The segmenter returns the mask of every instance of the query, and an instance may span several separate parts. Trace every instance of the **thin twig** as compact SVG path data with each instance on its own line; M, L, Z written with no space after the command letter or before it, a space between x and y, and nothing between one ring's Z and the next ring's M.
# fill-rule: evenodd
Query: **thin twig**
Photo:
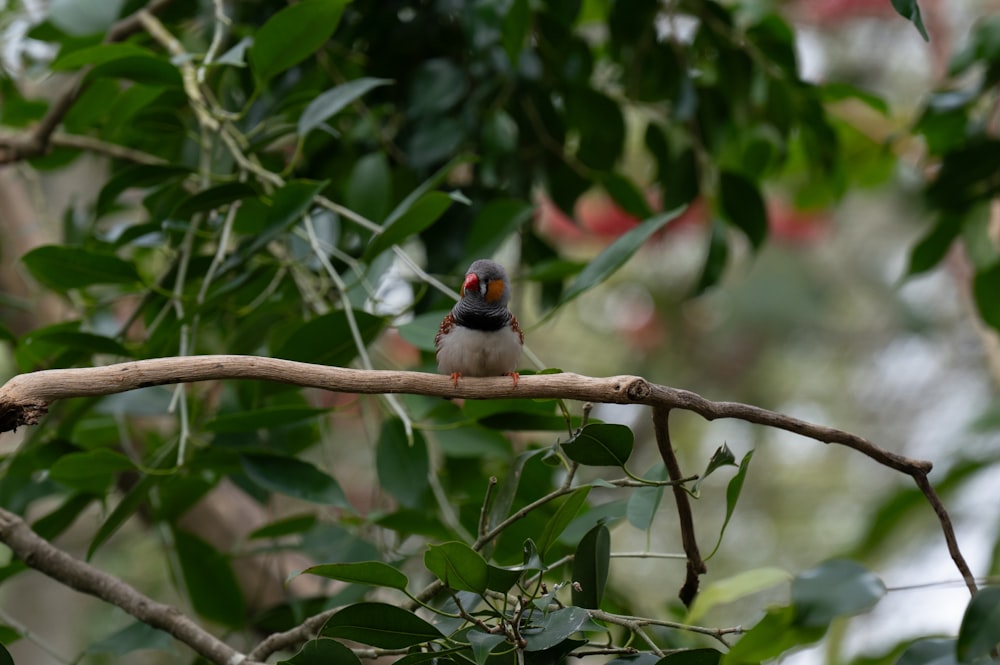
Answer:
M676 484L673 488L680 526L682 543L687 559L687 573L685 581L678 595L686 607L690 606L698 592L700 575L708 571L698 548L688 493L683 486ZM653 410L653 422L657 446L671 480L679 481L683 476L670 439L669 428L670 407L655 406Z
M120 608L147 625L166 631L213 663L226 664L250 664L246 656L206 631L177 609L153 600L121 580L65 553L36 534L19 516L0 508L0 539L20 559L28 566L78 591L96 597Z

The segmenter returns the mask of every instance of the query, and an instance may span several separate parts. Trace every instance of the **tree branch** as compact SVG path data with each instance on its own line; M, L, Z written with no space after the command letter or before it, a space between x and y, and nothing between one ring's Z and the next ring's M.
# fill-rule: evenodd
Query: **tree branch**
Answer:
M452 398L490 399L503 398L558 398L607 403L642 404L663 409L679 409L694 412L708 420L732 418L791 432L825 443L834 443L853 449L883 465L912 477L937 515L952 557L971 592L977 585L961 552L947 511L928 480L931 463L890 452L857 435L746 404L712 401L692 392L651 383L638 376L589 377L571 373L523 376L516 386L504 378L464 378L455 386L447 376L419 372L358 370L252 356L210 355L142 360L101 367L49 370L15 376L0 389L0 432L13 430L20 426L36 424L46 412L50 403L60 399L113 394L150 386L223 379L248 379L272 381L339 392L371 394L406 393Z
M99 598L124 610L140 621L169 633L211 662L228 665L250 664L246 656L204 630L176 608L155 601L121 580L72 557L40 537L17 515L0 508L0 540L10 548L14 554L30 567L76 590Z
M679 593L679 597L686 607L690 607L699 590L699 578L707 569L698 547L694 527L694 523L687 491L681 484L674 484L672 488L678 513L683 547L687 560L687 572L685 581ZM669 428L669 407L653 406L653 423L657 445L670 479L677 483L683 476L670 439Z
M52 144L52 136L72 106L86 87L83 82L85 74L90 68L86 68L75 76L65 91L53 101L45 115L31 133L25 136L18 135L0 140L0 164L11 163L44 155L48 152ZM106 34L104 43L120 42L143 29L139 16L144 12L155 14L166 8L174 0L151 0L145 7L112 25Z

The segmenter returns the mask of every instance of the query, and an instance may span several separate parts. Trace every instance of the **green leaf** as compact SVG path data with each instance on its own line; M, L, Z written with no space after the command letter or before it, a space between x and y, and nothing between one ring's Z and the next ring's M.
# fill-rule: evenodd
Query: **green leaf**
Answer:
M347 607L333 615L319 632L321 636L348 639L379 648L390 649L403 649L444 637L437 628L410 612L388 604L371 602L361 602Z
M634 443L634 434L627 426L616 424L592 423L583 428L580 433L566 443L561 444L562 449L571 460L587 466L613 466L624 467L632 451Z
M249 50L249 58L257 81L262 85L279 73L301 62L324 45L337 27L347 0L303 0L303 2L289 6L276 13L256 32L253 43Z
M141 479L125 494L98 529L88 548L87 555L88 560L92 557L96 550L124 524L147 499L151 488L158 482L158 477L151 475L143 475Z
M125 57L136 56L156 57L153 52L145 48L129 43L102 43L95 45L78 49L57 57L49 67L54 71L63 71L77 69L86 65L95 65Z
M716 665L721 662L723 654L715 649L709 648L698 648L694 649L683 649L670 654L657 661L657 665Z
M547 522L541 534L537 536L537 548L539 553L543 558L551 546L557 541L559 536L572 521L586 501L591 488L587 486L575 490L569 494L560 502L554 514Z
M685 210L684 206L651 217L618 238L587 265L567 288L560 299L560 305L565 304L591 288L605 281L615 272L659 230L668 223L676 218Z
M404 506L413 509L419 509L425 502L430 493L430 484L428 479L430 468L427 444L422 434L418 431L414 432L412 446L407 440L404 425L398 417L383 421L382 429L376 447L376 468L380 486Z
M272 455L243 455L240 459L244 471L254 483L266 490L282 494L314 503L330 505L348 509L352 508L338 482L332 477L321 471L311 464L295 458Z
M962 230L961 219L953 215L943 214L929 231L917 244L911 251L906 276L912 276L927 271L941 262Z
M53 480L73 489L90 492L99 495L104 494L110 487L117 473L135 469L134 465L128 458L121 454L106 448L100 448L92 451L68 454L60 457L50 469L49 474Z
M293 405L278 405L219 415L205 424L205 430L222 433L243 432L250 432L261 430L274 429L313 419L329 411L327 409Z
M871 608L886 592L885 586L879 578L859 564L848 560L836 559L821 564L796 576L791 585L791 598L795 611L795 625L811 628L826 628L834 618L860 613Z
M918 640L910 645L900 656L894 665L959 665L959 661L956 655L956 639L935 638Z
M627 503L626 516L630 524L639 530L646 531L650 528L661 501L664 490L664 485L651 485L635 489L629 497ZM668 477L663 463L658 463L644 477L652 480L663 481Z
M525 201L514 199L492 199L485 204L473 220L464 248L465 255L470 261L480 257L493 255L504 241L531 218L534 208Z
M84 78L84 82L88 83L100 78L125 79L137 83L153 86L174 87L178 88L182 86L183 80L178 69L166 59L156 56L142 55L133 55L110 60L97 65L88 71Z
M432 58L424 61L416 68L410 90L410 101L407 108L408 114L416 117L423 116L436 116L454 107L465 95L468 89L468 81L463 70L447 58Z
M480 594L486 592L488 581L488 572L487 563L480 554L461 542L454 541L438 545L430 545L424 556L424 563L427 568L450 588L456 591L469 591Z
M572 602L574 606L592 609L596 609L600 607L608 577L610 560L610 532L604 524L600 523L586 533L576 550L572 566L573 581L579 584L579 589L575 584L572 589Z
M977 272L973 281L973 292L976 303L983 321L995 329L1000 331L1000 262L992 267Z
M227 558L217 551L207 542L183 530L174 529L174 543L182 574L193 606L197 613L210 620L232 627L243 626L246 618L246 605L239 585Z
M344 83L326 91L317 96L304 110L298 121L298 132L300 136L304 136L310 131L325 122L372 89L393 83L392 79L386 79L365 77Z
M765 660L773 658L797 646L813 643L820 639L826 632L826 626L811 627L795 624L795 609L790 606L770 608L763 619L745 633L728 652L725 659L726 665L743 665L758 664Z
M929 36L924 25L920 9L917 0L891 0L894 8L901 16L912 22L925 41L930 41Z
M692 292L692 296L700 295L719 282L725 270L729 255L729 247L725 223L717 219L713 219L709 226L708 235L708 245L701 273L697 283Z
M114 255L71 246L48 245L34 249L21 258L34 278L54 290L63 292L98 284L136 284L141 280L133 264Z
M537 652L556 646L580 630L590 619L589 612L579 607L566 607L550 613L545 617L540 626L521 630L527 643L525 650L529 652Z
M376 152L364 156L355 163L348 178L345 193L345 203L350 209L374 222L379 223L385 219L389 211L392 199L392 179L389 164L384 152Z
M293 515L274 521L256 529L246 536L248 540L278 538L308 531L316 525L318 520L317 516L311 513Z
M120 657L133 651L154 649L156 650L173 651L173 637L167 633L142 622L134 622L110 635L90 645L85 649L84 654L108 654L115 657Z
M15 665L12 657L8 651L3 644L0 644L0 665Z
M718 540L712 551L706 558L711 558L718 550L722 542L723 536L733 514L741 492L754 450L750 450L741 461L737 473L730 481L727 487L727 504L726 513L723 524L721 528Z
M189 197L178 205L171 214L171 218L182 219L188 219L196 213L216 209L257 194L256 190L248 184L243 182L232 182L221 184L198 192Z
M337 310L310 320L295 330L274 353L275 357L291 360L336 366L345 366L357 356L358 352L346 314L343 310ZM382 328L383 319L358 310L353 312L363 343L367 345L371 342Z
M477 665L484 665L493 649L500 644L506 642L506 637L502 634L487 633L477 629L473 629L468 632L466 636L472 649L474 659Z
M382 233L373 237L364 254L365 260L371 260L395 244L399 244L428 227L440 218L453 202L452 198L446 193L434 191L424 195L409 208L385 227Z
M139 164L126 167L122 169L106 181L99 194L95 209L97 215L102 216L108 212L121 193L130 188L148 188L165 184L178 177L190 174L190 169L180 165L155 165Z
M119 356L131 357L133 354L116 341L110 338L90 333L62 329L56 326L52 326L44 329L33 331L21 339L23 344L27 342L34 343L41 342L70 349L75 352L85 352L91 354L105 354Z
M990 653L1000 645L1000 587L987 587L979 590L971 600L964 614L957 638L956 653L959 660L963 662L970 662L980 659L988 659Z
M503 20L501 42L512 66L516 67L530 26L531 16L531 11L528 0L513 0Z
M735 457L729 448L725 443L715 451L712 456L704 471L692 487L692 494L697 498L701 483L715 471L724 466L735 466Z
M792 577L789 573L781 569L773 567L766 567L743 571L727 578L712 582L702 589L692 604L685 622L692 624L698 624L714 606L728 603L755 594L783 583L791 581Z
M92 493L77 493L71 495L57 507L31 524L32 531L47 540L53 540L64 532L79 516L85 510L97 499Z
M405 592L409 580L404 574L388 564L378 561L368 561L353 563L337 563L314 565L303 570L300 574L310 574L356 584L393 588Z
M601 185L616 204L629 214L638 219L645 219L650 217L654 214L649 205L643 192L629 179L617 173L608 172L601 179Z
M333 639L323 638L308 640L295 655L286 660L278 661L279 665L360 665L361 661L350 648Z
M763 198L756 184L741 175L731 172L723 171L719 178L719 194L721 211L727 222L740 229L746 235L754 249L759 249L767 235L768 227L767 214Z
M439 310L417 315L407 323L399 326L398 331L402 338L422 351L435 351L434 339L448 310Z
M524 572L523 566L519 566L511 568L504 568L488 564L487 589L501 593L505 593L511 589L517 582Z

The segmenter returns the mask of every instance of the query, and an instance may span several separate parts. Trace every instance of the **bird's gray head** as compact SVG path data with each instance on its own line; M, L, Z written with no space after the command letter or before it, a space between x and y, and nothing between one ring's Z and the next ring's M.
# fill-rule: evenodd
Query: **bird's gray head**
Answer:
M467 271L462 290L462 299L469 304L479 307L506 309L510 299L510 286L506 271L500 264L490 260L481 259L472 263Z

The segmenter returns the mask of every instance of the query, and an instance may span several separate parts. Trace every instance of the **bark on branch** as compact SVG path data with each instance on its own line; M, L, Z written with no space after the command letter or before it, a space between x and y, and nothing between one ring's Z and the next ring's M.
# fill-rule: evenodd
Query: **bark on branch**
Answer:
M38 423L52 402L62 399L108 395L151 386L225 379L265 380L338 392L368 394L406 393L451 398L484 399L511 398L558 398L594 402L647 405L653 407L658 443L670 447L666 416L673 408L693 412L708 420L732 418L791 432L822 442L846 446L885 466L911 476L937 515L953 561L973 594L976 590L975 580L959 548L950 517L928 479L932 463L891 452L855 434L742 403L712 401L692 392L651 383L641 377L626 375L600 378L568 373L522 376L516 386L506 377L461 379L456 387L448 376L406 371L358 370L252 356L208 355L141 360L100 367L48 370L15 376L0 388L0 432ZM241 663L245 657L198 627L178 611L144 597L139 592L112 577L73 559L33 533L16 515L0 510L0 538L28 565L72 587L118 605L141 620L169 632L215 663ZM277 645L304 638L326 619L319 616L297 629L265 641L250 655L267 654ZM702 563L693 540L688 556L695 582Z

